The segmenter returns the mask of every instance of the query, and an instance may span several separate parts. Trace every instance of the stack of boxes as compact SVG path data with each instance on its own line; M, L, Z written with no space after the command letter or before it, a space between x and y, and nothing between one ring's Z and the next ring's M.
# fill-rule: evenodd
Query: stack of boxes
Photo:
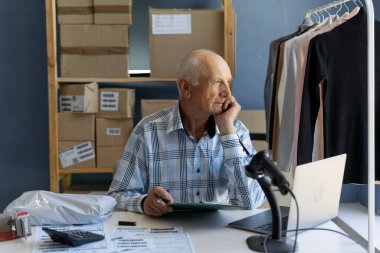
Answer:
M135 99L135 90L131 89L113 88L103 88L99 90L99 109L96 115L97 163L97 167L114 167L116 161L120 159L125 145L133 129L133 122Z
M134 97L134 90L120 89L106 89L99 92L97 83L85 84L61 85L60 90L60 111L58 115L58 132L60 164L61 168L83 168L112 167L119 158L133 127ZM57 0L58 18L60 33L60 72L61 77L81 78L79 77L96 78L129 77L128 70L129 27L132 23L132 0Z
M65 169L82 168L112 168L120 158L124 147L133 129L133 120L135 101L135 92L133 89L117 88L98 88L98 83L92 83L88 84L81 84L61 85L59 99L60 111L58 114L58 143L60 163L60 167Z
M58 21L60 25L60 45L61 77L129 77L128 70L129 27L132 23L132 16L131 12L132 4L132 0L58 0Z
M58 114L58 146L60 162L60 166L63 168L95 168L95 114L98 110L98 83L92 83L89 84L62 85L60 89L59 103L60 107L60 111Z

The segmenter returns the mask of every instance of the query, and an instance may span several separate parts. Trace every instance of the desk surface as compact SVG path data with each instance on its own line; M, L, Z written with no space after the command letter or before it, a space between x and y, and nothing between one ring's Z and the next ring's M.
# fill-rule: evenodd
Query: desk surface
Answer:
M219 253L226 252L252 252L247 246L245 240L254 233L225 226L229 223L233 221L253 215L260 211L224 210L219 211L201 212L176 212L163 217L156 218L129 212L114 212L112 216L106 220L108 232L111 233L114 227L116 227L119 220L125 220L136 221L138 227L183 227L184 231L189 234L195 250L198 253L211 253L215 252ZM299 253L326 252L336 253L340 252L351 253L367 252L362 247L344 236L336 233L325 231L308 231L301 233L298 237ZM22 238L11 241L4 242L0 242L0 252L8 252L27 253L32 252L33 242L33 235L26 240ZM332 221L318 226L341 231Z
M368 209L361 204L356 202L357 203L342 203L340 204L338 216L354 230L362 236L368 241ZM375 221L375 245L377 249L380 249L380 242L379 238L380 228L380 216L376 214Z

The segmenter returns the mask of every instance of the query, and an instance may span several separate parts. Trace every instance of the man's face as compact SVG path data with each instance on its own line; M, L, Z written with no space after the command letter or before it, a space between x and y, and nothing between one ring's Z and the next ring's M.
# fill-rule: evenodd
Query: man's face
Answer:
M228 65L222 60L218 58L213 58L208 60L207 76L202 76L198 81L198 85L192 88L191 100L192 100L194 106L198 108L202 112L211 115L221 113L223 104L227 98L231 96L231 92L230 88L232 77Z

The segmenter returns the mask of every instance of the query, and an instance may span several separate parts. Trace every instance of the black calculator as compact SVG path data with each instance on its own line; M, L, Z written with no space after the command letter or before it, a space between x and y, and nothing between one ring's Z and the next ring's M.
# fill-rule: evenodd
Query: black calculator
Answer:
M43 226L42 230L48 234L53 241L73 246L79 246L84 244L102 240L105 238L103 237L105 236L94 233L82 230L76 230L60 231L44 227Z

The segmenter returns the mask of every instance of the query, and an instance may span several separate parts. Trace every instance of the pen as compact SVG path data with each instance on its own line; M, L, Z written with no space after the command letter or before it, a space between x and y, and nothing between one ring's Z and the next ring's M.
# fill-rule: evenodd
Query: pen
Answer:
M119 220L118 225L125 226L136 226L136 222L132 221L120 221Z

